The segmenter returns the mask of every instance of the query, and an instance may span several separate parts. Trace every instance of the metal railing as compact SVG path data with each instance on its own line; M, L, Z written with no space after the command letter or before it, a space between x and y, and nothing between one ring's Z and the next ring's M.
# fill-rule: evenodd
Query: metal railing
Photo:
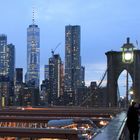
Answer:
M122 123L122 125L120 129L119 133L117 137L117 140L128 140L128 136L129 134L128 129L126 125L126 121L127 119L126 117Z

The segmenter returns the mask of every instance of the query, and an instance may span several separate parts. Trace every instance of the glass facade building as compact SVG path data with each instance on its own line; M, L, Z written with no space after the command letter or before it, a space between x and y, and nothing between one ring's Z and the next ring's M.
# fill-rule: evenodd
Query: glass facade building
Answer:
M0 35L0 106L3 107L10 105L14 104L13 103L13 97L14 93L13 89L14 79L15 63L15 46L12 44L7 44L7 36L5 35Z
M4 46L8 45L7 44L7 36L3 34L1 34L0 37L0 74L1 76L4 75L4 71L5 59L6 55L5 57L6 52L4 52Z
M29 27L27 29L27 72L26 83L29 85L36 86L34 87L39 87L40 77L40 30L38 26L39 25L31 24L33 25L29 25Z
M7 46L7 36L5 35L0 35L0 76L4 76L8 77L10 81L14 81L14 77L15 63L15 46L12 44L8 44Z
M71 101L69 103L69 105L73 105L75 100L76 100L76 93L79 86L80 88L81 84L81 64L80 47L80 26L78 25L73 26L69 25L65 27L65 93L71 98L67 100Z
M3 46L7 45L7 36L4 34L0 34L0 47Z
M60 97L63 93L63 80L62 73L63 73L62 69L63 71L62 66L62 62L60 56L57 54L53 55L50 59L49 57L49 75L50 89L49 100L49 104L54 105L60 104L59 103L59 99Z

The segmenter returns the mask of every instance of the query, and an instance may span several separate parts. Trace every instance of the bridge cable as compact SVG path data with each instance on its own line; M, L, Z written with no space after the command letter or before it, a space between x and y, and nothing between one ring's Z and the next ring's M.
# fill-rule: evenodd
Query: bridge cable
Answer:
M107 68L104 73L101 79L101 80L97 86L97 87L94 92L91 93L79 106L81 106L85 104L89 99L90 98L91 98L93 94L95 94L100 87L102 83L105 78L105 77L107 74L108 68Z

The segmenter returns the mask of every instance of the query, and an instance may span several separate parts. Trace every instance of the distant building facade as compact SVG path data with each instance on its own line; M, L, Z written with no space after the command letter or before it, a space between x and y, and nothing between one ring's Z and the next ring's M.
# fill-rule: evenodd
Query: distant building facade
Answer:
M45 65L44 68L44 80L47 79L49 79L49 65Z
M81 66L81 77L82 85L85 85L85 67L83 66Z
M39 94L39 88L31 87L23 86L25 87L21 88L20 92L21 90L21 99L20 97L21 102L21 106L27 106L34 107L39 105L39 97L40 99Z
M74 26L69 25L65 27L65 82L64 80L65 86L65 93L66 99L65 99L68 105L75 105L75 103L77 96L77 90L81 85L82 81L81 80L81 64L80 47L80 26L76 25L77 26Z
M9 45L0 46L0 75L4 76L8 76L10 81L14 81L14 77L15 63L15 46L12 44L7 44Z
M0 47L3 46L7 45L7 36L4 34L0 34Z
M49 77L50 91L49 95L48 100L49 105L57 105L59 104L59 100L63 93L63 73L62 69L63 71L62 66L63 66L60 56L57 54L53 54L51 58L49 58Z
M11 83L9 79L9 77L4 76L0 76L0 107L4 108L5 107L11 105L12 101L12 96L10 95L11 93L12 87Z
M15 71L15 78L16 82L21 83L23 83L23 68L16 68Z
M21 90L24 86L23 81L23 68L16 68L15 70L15 74L14 89L14 105L17 106L21 106Z
M36 86L34 87L39 87L40 77L40 30L38 26L33 23L34 24L30 25L29 26L27 29L27 69L26 82L29 86L30 84Z
M50 92L50 83L48 79L46 79L42 81L41 87L40 100L40 105L43 106L48 106L48 98L49 99L50 99L52 98L49 98ZM52 102L50 101L49 101L50 104Z
M0 89L1 93L0 98L2 104L0 105L3 106L13 105L14 88L14 79L15 63L15 46L12 44L7 44L7 36L2 34L1 36L0 34Z

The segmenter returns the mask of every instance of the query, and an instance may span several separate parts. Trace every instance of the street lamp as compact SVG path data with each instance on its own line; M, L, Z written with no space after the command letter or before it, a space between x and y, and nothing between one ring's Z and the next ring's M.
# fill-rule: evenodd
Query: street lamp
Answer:
M133 88L132 86L129 90L130 100L131 104L134 98L134 93L135 95Z
M129 38L127 38L127 43L122 46L122 60L124 63L128 63L129 64L133 62L134 56L133 58L134 52L133 53L134 49L134 46L130 43L129 42Z
M135 94L134 93L133 89L131 88L130 87L129 94L131 95Z
M134 54L133 50L134 52L134 48L133 44L129 43L129 38L127 38L127 43L122 46L122 62L125 63L127 68L126 69L127 73L126 74L126 109L128 106L128 64L131 64L134 60Z

